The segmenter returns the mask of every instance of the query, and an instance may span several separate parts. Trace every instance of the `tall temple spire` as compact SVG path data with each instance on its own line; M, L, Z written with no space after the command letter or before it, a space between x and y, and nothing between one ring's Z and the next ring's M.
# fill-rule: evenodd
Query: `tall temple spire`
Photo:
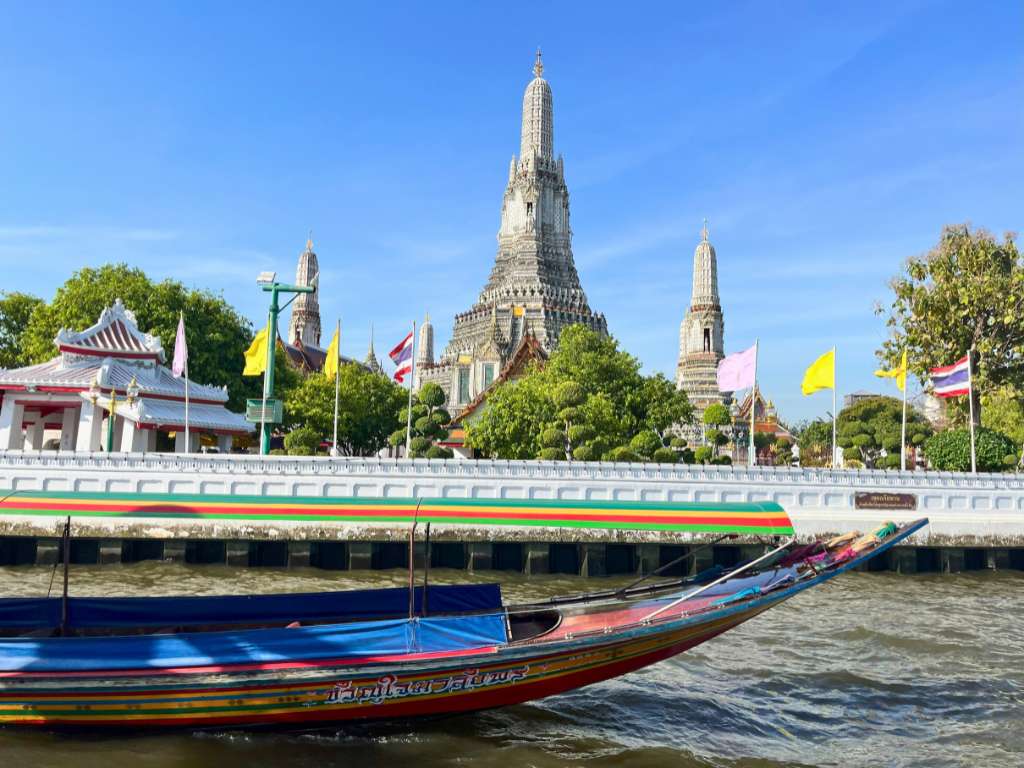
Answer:
M717 384L717 365L724 355L724 320L719 297L716 252L710 241L706 218L701 229L701 239L695 248L693 260L692 292L689 306L680 327L680 340L676 379L677 387L684 390L699 412L712 403L730 403L730 394L719 392Z
M420 326L416 361L418 366L432 365L434 361L434 335L432 323L428 312Z
M368 351L364 363L372 372L379 374L383 372L383 369L380 362L375 353L374 344L374 330L373 323L371 323Z
M523 102L520 162L527 162L535 155L548 160L553 158L553 122L552 93L549 85L542 77L543 67L539 48L534 68L535 78L527 85Z
M321 334L321 322L317 287L313 292L298 294L293 304L289 325L288 342L293 344L299 342L306 347L319 347ZM296 274L296 284L302 286L310 286L319 272L318 259L314 250L310 232L304 251L299 257Z
M720 304L717 274L717 259L714 247L710 243L708 239L709 235L706 217L701 232L701 240L694 252L691 307L699 307L707 305L716 307Z
M555 348L563 328L579 323L602 335L607 333L606 318L590 308L573 259L569 192L566 184L562 159L554 157L552 91L543 75L543 64L539 50L534 63L534 77L526 86L523 101L520 155L509 164L509 174L501 206L497 251L489 278L472 307L456 316L451 336L434 365L417 367L417 385L428 380L437 383L446 393L449 412L455 415L494 381L528 332L536 342L535 347L546 353Z

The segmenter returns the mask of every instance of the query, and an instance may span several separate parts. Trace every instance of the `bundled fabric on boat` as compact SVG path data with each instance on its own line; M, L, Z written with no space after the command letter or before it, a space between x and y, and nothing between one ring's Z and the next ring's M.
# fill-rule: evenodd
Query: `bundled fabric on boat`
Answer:
M68 598L68 628L168 627L240 624L307 622L397 616L408 614L408 588L400 587L337 592L197 597L164 597ZM431 613L455 613L493 610L501 607L500 585L496 584L475 585L441 585L429 587L428 608ZM0 599L0 627L55 627L60 623L61 598L29 599ZM415 599L415 610L422 613L424 588L417 587Z
M439 653L492 647L506 643L506 625L503 613L464 617L438 617L246 631L73 638L0 638L0 672L90 672L165 669L242 665L273 665L307 661L340 660L367 660L371 657L393 656L414 653Z

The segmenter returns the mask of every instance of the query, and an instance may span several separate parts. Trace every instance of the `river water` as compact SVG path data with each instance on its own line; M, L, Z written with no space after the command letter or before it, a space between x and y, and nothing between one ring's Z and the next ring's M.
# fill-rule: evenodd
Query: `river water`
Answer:
M952 576L851 573L815 589L686 654L632 675L532 704L385 731L359 729L315 734L215 733L105 738L0 731L0 766L70 766L74 768L163 768L171 766L310 766L495 766L591 766L771 768L785 766L970 766L1018 768L1024 764L1024 572L983 572ZM120 566L72 567L72 594L204 594L335 589L403 584L405 572L330 573L312 569L286 571L144 563ZM527 577L501 573L506 598L518 601L620 582L613 579L587 582L571 577ZM39 595L47 592L50 568L0 568L0 595ZM449 582L471 578L460 572L433 571L432 580Z

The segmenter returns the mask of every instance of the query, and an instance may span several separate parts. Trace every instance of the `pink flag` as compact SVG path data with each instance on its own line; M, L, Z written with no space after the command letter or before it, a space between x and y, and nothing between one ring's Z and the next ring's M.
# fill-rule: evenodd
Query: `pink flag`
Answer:
M756 374L757 344L746 350L726 356L719 363L717 373L718 389L723 392L732 392L754 386Z
M173 377L180 377L184 374L187 375L187 370L188 352L185 337L185 330L183 317L183 313L179 319L179 323L176 334L172 370Z

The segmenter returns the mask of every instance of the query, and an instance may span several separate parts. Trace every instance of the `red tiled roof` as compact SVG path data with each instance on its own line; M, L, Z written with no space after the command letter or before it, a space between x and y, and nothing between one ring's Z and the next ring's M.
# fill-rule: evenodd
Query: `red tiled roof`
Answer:
M467 405L453 422L453 424L461 424L467 416L473 413L482 405L493 388L500 383L514 378L522 374L530 361L535 360L542 362L546 360L548 356L542 345L532 333L524 336L511 358L489 387L481 392L472 400Z

